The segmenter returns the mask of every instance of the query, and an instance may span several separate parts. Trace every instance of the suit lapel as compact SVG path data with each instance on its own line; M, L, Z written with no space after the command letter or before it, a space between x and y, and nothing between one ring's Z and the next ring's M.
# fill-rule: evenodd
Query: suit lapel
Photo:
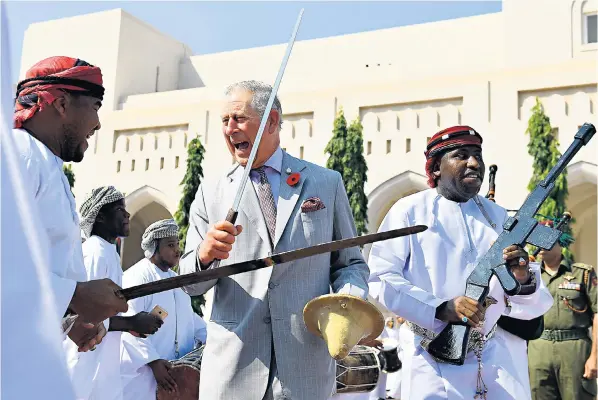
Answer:
M245 187L245 188L240 206L240 212L244 213L247 218L255 228L262 239L269 247L270 245L270 241L265 220L262 213L254 186L250 178ZM233 183L228 187L231 188L228 199L234 199L239 186L242 175L242 169L234 170L229 176L230 181Z
M279 194L277 204L277 212L274 248L275 248L283 234L285 229L298 200L299 200L306 176L302 174L299 181L296 185L292 186L287 183L287 179L290 175L285 172L289 170L293 173L299 173L306 168L306 164L302 161L283 152L283 156L281 172Z

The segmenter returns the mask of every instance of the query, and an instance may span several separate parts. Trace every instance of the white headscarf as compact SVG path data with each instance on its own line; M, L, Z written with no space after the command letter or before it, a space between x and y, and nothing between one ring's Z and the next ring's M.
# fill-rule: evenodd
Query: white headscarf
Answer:
M107 186L105 187L100 187L92 190L91 194L88 194L80 208L80 227L86 238L90 238L92 229L100 209L105 205L124 199L124 195L112 186Z
M166 219L155 222L147 228L142 237L141 246L144 252L145 257L149 259L154 255L157 249L157 244L159 239L171 237L178 237L179 229L176 223L173 219Z

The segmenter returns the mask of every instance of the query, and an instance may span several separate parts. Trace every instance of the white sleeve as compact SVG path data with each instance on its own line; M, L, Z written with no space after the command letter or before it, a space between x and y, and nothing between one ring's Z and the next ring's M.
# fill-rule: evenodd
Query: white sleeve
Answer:
M87 253L83 255L83 262L85 269L85 274L87 281L103 279L109 277L107 265L104 258L101 255L99 249L92 248L84 252ZM109 331L109 326L110 320L109 318L104 321L104 324L106 331Z
M412 284L405 278L404 274L410 255L410 240L411 235L374 243L371 249L368 262L370 270L370 278L369 283L371 295L394 313L424 328L435 330L442 328L445 323L435 318L436 308L445 301L436 297L432 294ZM385 231L409 226L408 215L395 205L389 212L380 226L379 231Z
M151 335L146 338L141 338L134 336L127 332L123 332L121 338L123 346L129 357L134 371L150 362L161 358L154 346L151 340ZM152 303L152 295L134 299L128 301L128 311L122 316L133 316L140 312L150 312L149 308ZM126 288L150 282L151 280L147 278L141 273L136 273L132 270L123 275L123 288Z
M511 307L506 309L504 314L510 317L523 320L530 320L538 317L544 314L552 307L554 300L549 291L544 284L541 278L541 274L540 263L531 261L530 266L531 271L535 274L536 282L536 290L532 295L516 296L512 296L508 297Z

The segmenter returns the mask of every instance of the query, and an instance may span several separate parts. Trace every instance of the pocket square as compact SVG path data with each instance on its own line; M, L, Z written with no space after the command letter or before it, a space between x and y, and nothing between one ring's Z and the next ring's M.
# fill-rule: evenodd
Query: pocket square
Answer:
M317 211L326 208L324 204L319 197L312 197L307 199L302 203L301 208L302 212L305 213Z

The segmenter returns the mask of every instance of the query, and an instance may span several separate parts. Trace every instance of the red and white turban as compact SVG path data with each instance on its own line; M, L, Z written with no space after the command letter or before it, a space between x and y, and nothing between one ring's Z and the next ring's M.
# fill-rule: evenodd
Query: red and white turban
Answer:
M44 109L62 95L63 91L72 91L84 95L92 96L102 100L104 93L101 69L82 60L61 56L56 56L45 59L37 63L27 71L25 79L19 83L17 87L13 119L15 128L20 128L23 122L31 118L35 113Z
M477 146L481 148L482 138L479 133L469 126L455 126L443 130L435 134L428 142L425 154L427 160L425 168L428 179L428 185L432 188L437 187L436 178L433 173L434 165L438 158L447 151L466 146Z

